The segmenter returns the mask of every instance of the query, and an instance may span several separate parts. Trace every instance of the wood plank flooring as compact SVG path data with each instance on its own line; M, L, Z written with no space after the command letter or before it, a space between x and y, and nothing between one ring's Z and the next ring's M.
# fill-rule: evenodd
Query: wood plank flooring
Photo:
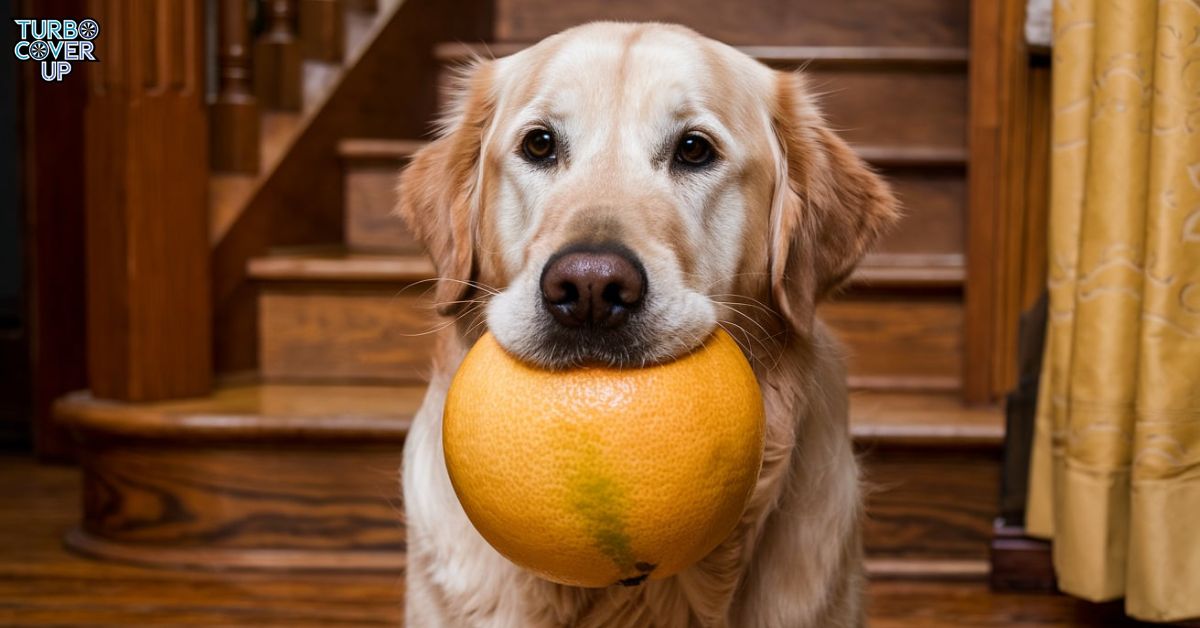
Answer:
M394 576L361 575L177 572L98 562L72 554L62 547L62 535L75 523L79 506L78 473L74 468L36 465L26 457L0 457L0 620L2 626L119 626L140 625L271 626L400 625L404 593L402 579ZM1117 605L1098 606L1055 595L994 594L981 582L878 581L870 584L871 625L882 628L910 626L929 628L980 626L1138 626L1122 619Z

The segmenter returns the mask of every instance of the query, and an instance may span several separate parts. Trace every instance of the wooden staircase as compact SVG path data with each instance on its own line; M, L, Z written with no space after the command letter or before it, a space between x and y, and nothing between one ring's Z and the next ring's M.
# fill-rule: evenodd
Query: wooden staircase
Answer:
M435 319L428 297L434 270L404 225L392 216L397 172L422 144L415 133L350 124L331 142L341 116L321 121L349 92L368 103L371 93L353 90L356 62L386 66L387 56L367 62L395 31L399 12L420 3L382 3L377 12L347 2L340 34L305 10L328 16L338 2L302 1L299 23L318 33L303 48L321 60L300 69L305 90L295 111L261 116L256 170L218 173L211 178L217 362L223 372L208 396L143 403L107 401L82 392L59 401L57 413L79 435L85 480L84 522L67 538L70 546L98 557L174 567L403 570L404 540L398 478L401 445L426 380ZM963 406L964 345L970 332L964 314L966 193L967 53L965 4L948 0L897 0L889 4L800 2L805 16L770 3L714 4L713 10L677 14L675 2L616 0L603 5L526 0L498 0L493 4L495 42L480 44L439 43L425 52L438 66L410 76L430 77L474 54L507 55L541 36L587 18L618 17L678 20L725 39L776 68L806 68L822 91L829 119L893 184L908 209L903 225L867 257L844 292L820 311L850 348L852 433L870 484L866 540L871 573L878 577L984 578L996 500L1003 426L998 410ZM307 227L282 229L288 204L307 200L276 191L292 162L341 166L333 200L323 191L304 210ZM330 64L341 41L344 65Z

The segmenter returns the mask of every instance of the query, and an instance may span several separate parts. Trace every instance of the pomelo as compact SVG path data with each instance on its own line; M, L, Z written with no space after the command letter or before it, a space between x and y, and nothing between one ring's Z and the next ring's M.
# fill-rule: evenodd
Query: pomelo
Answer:
M720 329L703 346L672 362L634 369L588 367L556 371L535 368L510 355L487 333L470 350L451 383L445 406L443 436L445 459L453 486L468 517L483 537L506 558L552 581L576 586L595 587L669 577L701 559L732 532L755 486L762 460L764 429L763 404L755 376L737 344Z

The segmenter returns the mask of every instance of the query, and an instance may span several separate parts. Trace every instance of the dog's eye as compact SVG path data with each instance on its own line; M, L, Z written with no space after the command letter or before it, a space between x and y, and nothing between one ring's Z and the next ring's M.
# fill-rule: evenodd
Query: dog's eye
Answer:
M700 167L711 163L715 157L715 152L710 142L701 136L694 134L688 134L681 139L676 149L675 160L683 165L691 167Z
M556 148L556 143L553 133L546 129L539 128L529 132L525 135L522 145L522 151L526 159L535 164L546 164L554 161L557 157Z

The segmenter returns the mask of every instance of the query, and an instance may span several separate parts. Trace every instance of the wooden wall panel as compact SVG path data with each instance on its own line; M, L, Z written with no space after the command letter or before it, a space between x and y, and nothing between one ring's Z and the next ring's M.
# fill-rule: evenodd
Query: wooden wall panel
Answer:
M600 19L675 22L690 26L707 35L734 44L790 44L848 46L862 45L881 46L966 45L969 3L958 0L895 0L885 3L869 0L845 0L841 2L774 0L750 2L716 2L699 0L610 0L603 2L563 2L556 0L497 0L496 5L496 35L500 41L533 41L580 23Z

